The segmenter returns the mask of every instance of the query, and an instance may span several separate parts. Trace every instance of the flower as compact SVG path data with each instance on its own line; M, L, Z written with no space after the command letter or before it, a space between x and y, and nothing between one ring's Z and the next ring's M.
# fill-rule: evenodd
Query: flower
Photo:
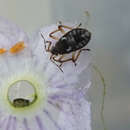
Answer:
M31 40L20 28L4 19L0 17L0 48L7 50L0 55L0 67L1 71L0 76L0 123L0 130L90 130L91 128L90 104L85 98L85 94L87 90L91 84L90 76L86 72L86 79L85 83L81 84L82 71L85 70L85 65L83 65L80 70L81 60L76 68L70 63L64 65L64 73L61 72L49 59L47 54L44 49L44 44L40 34L42 30L44 36L44 31L51 31L46 28L40 30Z

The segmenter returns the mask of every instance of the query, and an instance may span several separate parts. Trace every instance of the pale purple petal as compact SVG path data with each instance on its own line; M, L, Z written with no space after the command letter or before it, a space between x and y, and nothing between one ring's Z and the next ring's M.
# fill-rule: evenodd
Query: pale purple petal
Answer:
M41 31L45 37L49 40L48 34L52 31L58 27L55 24L46 28L40 30L40 32L36 33L36 37L29 41L27 36L20 28L4 19L0 17L0 43L1 47L4 47L8 49L17 42L23 40L27 44L27 48L21 53L14 55L6 54L8 55L2 55L0 58L1 65L0 66L1 71L0 76L0 81L1 93L7 91L8 86L4 85L7 79L11 79L19 77L19 75L23 78L18 80L24 80L23 72L27 76L32 74L32 78L33 77L37 76L36 80L38 80L38 84L41 92L45 86L45 92L46 97L45 99L41 98L41 102L37 105L35 103L36 110L35 108L32 112L30 108L25 113L17 109L17 111L13 110L12 109L4 98L0 96L0 129L3 130L91 130L91 125L90 123L91 119L90 104L85 99L85 95L87 91L91 84L90 75L89 77L90 72L86 70L85 77L85 84L80 77L83 77L82 73L87 69L89 69L90 61L91 56L87 53L82 53L78 60L78 65L75 67L73 63L67 63L63 65L64 74L59 70L56 65L52 63L49 59L49 55L45 52L44 47L44 42L40 35ZM17 113L22 112L21 116ZM49 39L54 42L56 42L55 40ZM29 48L29 43L32 43ZM58 34L59 36L62 34ZM42 81L42 85L40 84Z

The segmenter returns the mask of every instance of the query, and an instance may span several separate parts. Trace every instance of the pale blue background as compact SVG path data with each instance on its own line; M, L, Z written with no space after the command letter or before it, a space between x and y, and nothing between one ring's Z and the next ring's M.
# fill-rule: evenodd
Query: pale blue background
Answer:
M106 81L107 87L107 96L105 102L105 120L108 130L130 130L130 69L130 0L24 0L20 1L16 0L0 0L0 15L5 17L11 20L15 23L22 27L26 31L30 33L35 30L48 24L54 23L60 20L65 21L81 21L84 23L88 23L88 27L92 33L92 39L89 45L89 49L90 47L94 56L94 61L100 69L104 76ZM95 88L89 93L92 104L92 108L93 130L103 130L102 125L100 118L100 110L99 106L101 102L101 88ZM87 20L84 14L84 11L90 11L90 20Z

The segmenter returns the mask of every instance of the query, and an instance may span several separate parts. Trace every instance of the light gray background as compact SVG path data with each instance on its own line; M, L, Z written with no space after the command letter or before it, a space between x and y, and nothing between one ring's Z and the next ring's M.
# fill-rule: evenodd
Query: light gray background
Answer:
M105 120L108 130L130 130L130 100L129 102L130 94L130 1L128 0L24 0L20 1L16 0L0 0L0 15L5 17L11 20L16 23L29 33L38 29L39 28L44 26L48 24L54 23L60 20L65 21L80 21L84 23L88 22L88 25L87 25L92 33L92 39L89 45L88 45L92 50L94 57L94 61L98 67L99 67L105 78L107 86L107 94L105 102ZM101 91L101 87L93 89L89 94L92 102L93 118L92 116L93 121L92 126L93 124L93 130L103 130L102 123L100 117ZM84 14L85 11L89 11L91 16L89 21L87 18Z

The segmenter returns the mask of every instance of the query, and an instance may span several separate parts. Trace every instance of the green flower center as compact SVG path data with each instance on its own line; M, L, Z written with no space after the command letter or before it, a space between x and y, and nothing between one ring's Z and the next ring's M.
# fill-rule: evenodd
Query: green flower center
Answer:
M21 80L17 81L11 84L9 88L8 87L7 97L8 95L8 100L11 105L16 108L20 108L27 107L35 103L37 99L37 94L35 88L32 83L26 80Z

